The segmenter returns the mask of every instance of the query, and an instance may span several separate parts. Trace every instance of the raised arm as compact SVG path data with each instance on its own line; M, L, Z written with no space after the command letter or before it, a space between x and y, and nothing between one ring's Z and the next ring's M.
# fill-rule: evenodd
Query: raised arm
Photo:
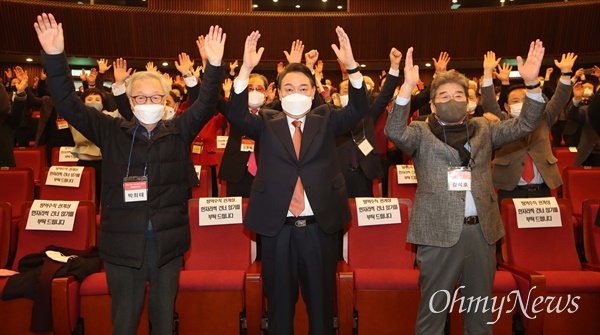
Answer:
M389 102L392 98L395 91L399 84L399 70L400 62L402 58L402 53L395 48L392 48L389 55L390 59L390 69L386 79L385 83L376 99L373 102L370 107L370 114L375 120L385 111L387 106Z
M128 99L125 93L125 81L130 75L132 70L130 67L128 70L126 60L119 58L113 62L113 72L115 81L112 86L112 93L115 98L116 105L118 110L122 117L129 121L133 118L133 113Z
M495 92L492 78L494 69L497 67L501 59L496 57L495 53L493 51L489 51L484 55L483 68L483 83L481 92L482 96L482 107L485 112L491 113L497 117L501 120L506 119L506 115L503 114L499 105L495 98Z
M546 120L549 126L552 126L557 120L560 113L568 103L572 90L572 84L570 75L561 75L557 88L547 105L545 110ZM561 61L554 60L556 67L560 69L561 73L568 73L572 71L572 68L577 57L574 53L568 53L562 55Z

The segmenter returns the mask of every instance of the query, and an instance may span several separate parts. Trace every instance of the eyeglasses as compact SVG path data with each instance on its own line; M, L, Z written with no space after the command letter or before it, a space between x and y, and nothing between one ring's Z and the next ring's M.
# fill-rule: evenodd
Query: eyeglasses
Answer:
M443 102L441 103L447 102L451 99L453 99L456 101L466 101L466 96L464 92L455 92L454 95L453 95L449 93L445 92L440 94L436 97L436 101L439 102Z
M255 91L263 93L267 92L266 91L266 89L264 87L260 86L248 86L249 93L250 92Z
M155 104L161 104L165 96L163 95L155 95L148 97L149 96L137 95L139 96L134 96L130 97L135 101L136 104L144 104L146 103L149 98L151 102Z

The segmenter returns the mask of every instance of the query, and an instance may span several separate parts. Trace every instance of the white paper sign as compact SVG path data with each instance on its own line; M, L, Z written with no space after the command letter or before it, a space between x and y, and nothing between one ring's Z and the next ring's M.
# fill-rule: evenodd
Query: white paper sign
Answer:
M357 197L356 200L358 224L360 226L391 224L396 224L401 223L400 207L397 198L361 198Z
M555 197L546 197L544 198L514 198L513 201L515 206L517 217L517 222L518 228L530 228L553 227L562 227L560 211Z
M228 140L228 136L217 136L217 149L225 149Z
M34 200L34 201L31 207L27 221L26 230L40 230L63 231L72 231L73 229L76 213L79 201L61 201L39 200Z
M414 169L414 165L396 165L397 172L397 176L398 184L415 184L417 183L417 179L416 174Z
M71 153L73 151L74 147L70 147L62 146L64 147L60 147L59 156L59 162L77 162L79 159Z
M242 197L222 197L218 198L199 198L199 225L203 226L230 224L237 224L242 223Z
M48 170L48 175L46 181L46 185L60 186L65 187L79 187L84 168L83 166L68 167L64 166L53 166Z
M201 169L202 167L199 165L194 165L195 171L197 175L199 181L200 181Z

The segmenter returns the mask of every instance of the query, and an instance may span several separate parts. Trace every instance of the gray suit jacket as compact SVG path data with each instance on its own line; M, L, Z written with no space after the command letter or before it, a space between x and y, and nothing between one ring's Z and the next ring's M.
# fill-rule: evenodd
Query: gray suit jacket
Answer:
M406 241L414 244L447 247L455 245L458 241L463 227L466 191L448 191L447 185L448 149L453 157L459 157L458 151L446 145L435 136L426 122L414 121L407 127L407 119L410 109L410 105L402 106L395 103L386 123L385 134L395 145L412 157L417 177L419 181ZM489 244L493 244L504 235L497 199L492 183L490 165L493 150L528 134L536 128L545 105L528 98L524 104L522 117L491 124L486 118L476 117L469 120L469 128L473 127L474 133L470 140L472 159L471 167L472 173L471 187L484 237ZM459 165L455 158L453 165Z
M502 147L496 153L494 158L492 175L494 186L500 189L508 191L513 190L518 184L523 172L528 153L532 158L532 160L548 187L552 189L559 187L562 183L561 174L556 163L557 159L553 156L549 136L551 127L557 120L559 114L568 102L572 87L559 82L555 93L548 103L541 118L537 123L535 131L528 135ZM496 101L493 86L482 87L483 107L485 111L491 112L500 117L501 120L511 118L506 113L502 113Z

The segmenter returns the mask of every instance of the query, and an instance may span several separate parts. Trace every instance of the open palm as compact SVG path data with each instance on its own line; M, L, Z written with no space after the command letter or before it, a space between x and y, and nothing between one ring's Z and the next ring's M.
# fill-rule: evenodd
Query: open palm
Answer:
M57 23L53 15L44 13L42 15L38 15L37 22L34 23L34 27L37 33L41 45L45 53L50 55L61 54L64 50L64 36L62 27L62 23Z
M518 69L521 76L526 84L536 83L537 79L543 58L545 50L542 43L539 39L534 42L531 42L530 47L525 64L520 56L517 57Z
M212 66L220 66L223 57L224 51L224 47L226 39L226 35L219 26L211 26L209 32L205 37L205 48L208 60Z
M261 36L259 31L254 31L246 38L243 59L243 66L250 69L255 67L259 63L261 58L264 51L263 47L257 49L257 43ZM284 64L280 63L282 68Z

